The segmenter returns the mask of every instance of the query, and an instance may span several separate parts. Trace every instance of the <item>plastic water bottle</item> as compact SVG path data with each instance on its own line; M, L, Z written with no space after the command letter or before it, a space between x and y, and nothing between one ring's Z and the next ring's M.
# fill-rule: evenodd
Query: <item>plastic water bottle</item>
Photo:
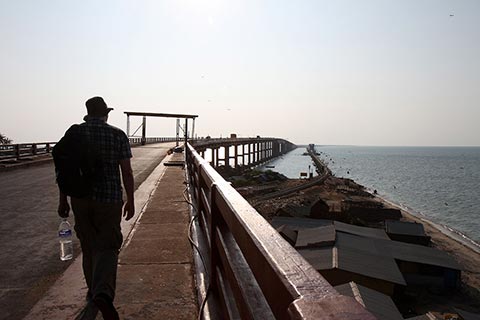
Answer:
M60 258L62 261L66 261L72 259L73 257L73 252L72 233L71 226L69 222L68 223L67 218L63 218L61 222L60 223L58 232L60 245Z

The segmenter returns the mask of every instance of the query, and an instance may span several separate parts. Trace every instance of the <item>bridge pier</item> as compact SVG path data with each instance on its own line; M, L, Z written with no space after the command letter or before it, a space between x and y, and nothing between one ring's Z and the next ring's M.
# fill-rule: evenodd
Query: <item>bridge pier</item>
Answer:
M230 165L230 146L225 146L224 149L224 165L229 167Z
M195 143L195 146L203 158L208 160L212 167L216 168L220 166L226 166L234 168L241 166L254 167L273 159L291 150L294 145L282 139L266 138L233 138L231 139L218 139L200 140Z
M239 165L238 158L238 147L239 147L238 145L234 145L234 167L237 168L238 168L238 163Z

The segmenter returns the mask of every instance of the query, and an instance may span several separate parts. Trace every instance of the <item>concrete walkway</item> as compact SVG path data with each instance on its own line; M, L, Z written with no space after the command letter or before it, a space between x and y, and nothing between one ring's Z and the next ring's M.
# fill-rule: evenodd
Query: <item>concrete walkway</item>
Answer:
M122 319L196 319L198 309L193 274L192 252L188 239L189 206L183 198L184 184L184 170L180 167L164 167L164 161L182 160L183 155L176 154L166 157L138 189L135 193L137 214L131 221L122 223L122 230L125 240L120 256L117 283L117 295L115 303ZM81 254L50 289L47 293L33 308L25 319L73 319L85 305L86 288L81 269ZM96 319L101 319L100 314Z
M193 274L193 260L192 251L188 238L189 214L189 207L182 194L185 188L183 175L185 171L180 167L168 167L165 172L138 223L134 228L133 236L121 253L118 272L118 282L116 304L122 319L196 319L197 313L196 295ZM172 160L182 160L182 155L175 154Z

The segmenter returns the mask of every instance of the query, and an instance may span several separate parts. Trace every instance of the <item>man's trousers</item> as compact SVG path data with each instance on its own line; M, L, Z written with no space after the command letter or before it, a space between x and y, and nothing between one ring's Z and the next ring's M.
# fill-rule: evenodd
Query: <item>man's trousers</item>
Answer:
M80 242L83 254L83 270L85 278L89 291L90 298L94 298L98 296L108 297L113 301L115 294L118 254L123 240L120 225L122 213L122 203L114 204L97 202L87 198L81 199L75 198L71 198L71 204L75 219L75 230Z

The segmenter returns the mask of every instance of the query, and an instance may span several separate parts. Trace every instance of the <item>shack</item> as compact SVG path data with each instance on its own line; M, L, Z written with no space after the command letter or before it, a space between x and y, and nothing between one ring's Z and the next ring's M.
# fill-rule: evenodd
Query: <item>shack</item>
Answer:
M445 289L453 289L458 287L460 283L461 271L461 266L450 256L446 252L438 250L434 248L418 245L389 240L367 238L341 233L337 233L336 242L336 246L340 248L349 248L353 250L370 254L394 258L408 285L419 285L441 287Z
M297 239L298 236L297 231L287 225L281 225L280 227L276 228L277 232L288 242L291 244L289 245L295 246Z
M335 243L336 236L335 225L328 225L315 228L302 229L298 231L298 235L295 244L295 248L318 247L332 247Z
M336 221L311 219L304 219L281 217L275 217L272 221L272 225L277 228L282 227L280 232L298 251L308 261L333 285L339 285L354 281L362 285L389 295L393 294L395 286L417 285L438 287L449 290L459 287L461 276L461 266L450 256L444 252L430 247L390 240L384 230L380 229L355 226Z
M338 200L327 200L319 199L313 203L310 209L310 218L329 219L345 222L360 221L366 223L384 223L384 221L388 219L393 220L398 220L402 217L400 209L385 208L381 203L370 200L354 200L353 197L342 201Z
M310 209L310 217L315 218L332 219L332 215L330 212L330 208L326 201L322 200L323 199L318 199L318 200L314 202Z
M430 237L426 235L423 224L414 222L397 221L393 220L386 220L385 223L385 230L390 239L402 242L427 246L430 244Z
M289 217L304 218L308 218L310 214L310 208L306 206L296 205L292 204L288 204L278 209L276 213L277 216Z
M334 226L336 231L348 234L369 238L381 239L388 240L389 238L385 231L381 229L375 228L363 227L345 223L337 221L334 221Z
M402 216L401 211L397 209L387 208L377 208L371 207L373 208L361 207L353 206L348 209L347 214L349 217L362 220L364 221L378 223L382 223L386 220L399 220Z
M296 249L332 286L342 285L353 281L361 285L380 292L390 296L393 295L396 285L406 286L406 283L398 267L393 259L389 257L377 256L363 252L336 246L331 247L316 247Z
M387 320L403 320L403 317L398 309L390 297L377 291L368 288L355 283L356 282L349 282L349 283L334 287L340 294L351 297L355 299L378 319Z
M308 228L312 228L319 227L327 225L332 225L334 221L323 219L315 219L303 218L283 216L276 216L272 218L270 224L276 229L283 225L287 225L297 231L301 229Z

